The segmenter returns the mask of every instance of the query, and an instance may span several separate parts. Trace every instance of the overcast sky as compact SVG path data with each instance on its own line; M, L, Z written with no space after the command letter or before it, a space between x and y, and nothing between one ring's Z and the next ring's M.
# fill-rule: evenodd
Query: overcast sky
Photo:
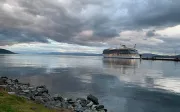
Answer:
M180 0L0 0L0 45L2 48L6 48L16 52L65 52L78 52L101 53L104 48L115 47L119 47L120 44L124 44L130 47L137 43L137 48L140 52L167 53L173 54L175 51L180 54Z

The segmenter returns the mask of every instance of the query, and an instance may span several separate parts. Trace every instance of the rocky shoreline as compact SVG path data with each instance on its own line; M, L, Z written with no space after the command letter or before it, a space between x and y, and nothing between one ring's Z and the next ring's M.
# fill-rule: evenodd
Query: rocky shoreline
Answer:
M91 94L86 97L88 98L76 98L75 100L70 98L63 98L62 96L56 95L52 96L50 95L48 89L47 90L46 86L39 86L35 87L31 86L28 82L27 84L19 82L17 79L10 79L6 77L0 77L0 88L5 90L6 91L10 94L13 94L21 97L25 97L26 99L34 101L37 103L43 104L45 107L54 109L58 109L62 108L71 110L74 112L107 112L107 109L104 108L104 105L100 105L97 98Z

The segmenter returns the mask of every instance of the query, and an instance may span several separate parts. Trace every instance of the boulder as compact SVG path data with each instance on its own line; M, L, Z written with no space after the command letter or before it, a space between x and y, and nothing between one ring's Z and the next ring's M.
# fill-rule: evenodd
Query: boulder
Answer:
M37 86L36 89L37 92L42 93L48 93L48 88L47 90L46 86Z
M96 110L97 105L92 105L91 108L92 110Z
M55 101L59 101L63 102L64 100L62 96L61 98L61 96L57 94L53 96L53 98Z
M95 110L101 111L99 110L104 110L104 105L99 105L95 107L97 109Z
M2 78L1 76L0 81L0 85L6 85L7 83L7 79L6 78Z
M67 99L67 102L70 104L74 104L75 102L75 101L71 99Z
M75 108L74 106L74 111L77 112L83 112L84 111L83 107L79 104L76 104Z
M20 82L16 79L12 81L14 81L14 83L18 84Z
M8 85L13 85L14 84L12 80L13 79L7 79L6 81Z
M87 105L87 107L91 107L93 104L92 100L91 103L90 101Z
M89 103L91 102L89 102L84 98L77 98L76 101L80 103L82 107L88 106L86 105Z
M29 93L31 91L27 89L28 90L22 90L22 92L27 93Z
M87 100L89 100L93 102L94 104L98 105L99 104L98 99L98 98L90 94L90 95L87 96Z
M41 96L44 102L47 102L51 100L51 96L49 94L45 93L43 93L42 96Z

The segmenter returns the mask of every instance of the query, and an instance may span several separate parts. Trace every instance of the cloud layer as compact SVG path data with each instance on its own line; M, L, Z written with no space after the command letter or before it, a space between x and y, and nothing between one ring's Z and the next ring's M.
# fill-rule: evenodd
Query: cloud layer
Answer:
M35 42L39 42L48 43L47 39L51 39L60 42L72 44L76 44L90 46L115 46L120 45L117 43L126 43L130 45L137 44L143 49L143 47L147 48L149 47L143 46L145 42L149 45L159 45L166 46L168 39L172 39L172 42L174 37L168 36L164 34L158 34L157 32L167 28L175 26L179 24L180 20L180 10L179 12L180 1L176 0L29 0L1 0L0 3L0 46L12 44Z

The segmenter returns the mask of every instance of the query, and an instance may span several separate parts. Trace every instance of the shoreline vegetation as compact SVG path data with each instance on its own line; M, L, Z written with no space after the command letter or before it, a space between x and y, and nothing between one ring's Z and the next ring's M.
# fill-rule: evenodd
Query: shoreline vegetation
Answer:
M8 92L1 90L0 91L0 112L72 112L71 110L63 109L51 109L47 108L41 104L38 104L32 101L25 99L25 98L14 95L12 95L8 94Z
M31 86L28 82L27 84L19 82L17 79L10 79L6 77L0 77L0 112L107 112L107 108L106 110L103 105L100 105L97 98L91 94L86 97L88 98L80 98L74 99L68 98L64 98L58 95L51 96L46 86L39 86L35 87Z

